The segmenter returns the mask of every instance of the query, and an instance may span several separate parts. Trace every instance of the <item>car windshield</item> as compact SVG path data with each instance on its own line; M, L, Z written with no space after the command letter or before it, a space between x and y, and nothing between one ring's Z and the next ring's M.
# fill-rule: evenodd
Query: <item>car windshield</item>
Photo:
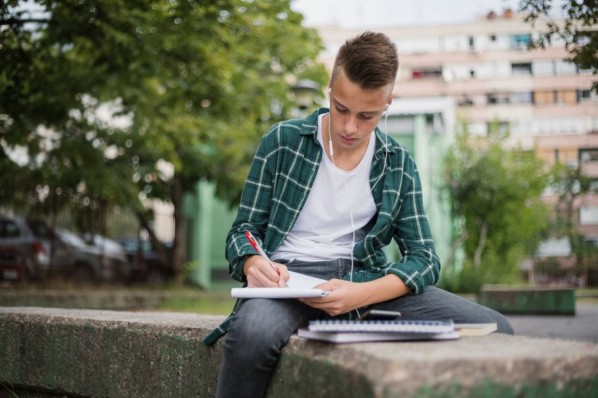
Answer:
M15 222L8 220L0 220L0 238L6 238L17 237L21 234L20 233L19 229Z
M27 223L29 227L34 235L36 237L40 239L52 239L52 232L50 228L43 222L39 221L27 221Z

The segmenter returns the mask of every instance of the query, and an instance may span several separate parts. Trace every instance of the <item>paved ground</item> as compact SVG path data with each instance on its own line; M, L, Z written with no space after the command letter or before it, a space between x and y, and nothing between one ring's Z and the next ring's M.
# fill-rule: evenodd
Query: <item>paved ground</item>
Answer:
M507 317L513 326L516 334L525 336L540 337L558 338L593 342L598 343L598 305L586 304L576 304L576 316L544 316L522 315L508 315Z

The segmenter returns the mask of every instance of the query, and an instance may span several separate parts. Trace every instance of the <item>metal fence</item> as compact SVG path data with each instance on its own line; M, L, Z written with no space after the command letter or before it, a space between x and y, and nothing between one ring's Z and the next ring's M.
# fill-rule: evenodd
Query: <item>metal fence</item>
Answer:
M148 238L147 233L142 227L137 215L131 208L115 206L109 209L92 208L82 209L72 208L63 210L56 214L50 214L38 211L31 212L15 210L8 207L0 207L0 215L7 217L17 217L30 218L45 221L50 227L65 229L80 235L91 234L98 234L111 239L117 240L121 238L127 238L138 237L144 239ZM174 237L174 222L171 209L168 205L150 204L146 214L155 233L159 239L165 242L171 242Z

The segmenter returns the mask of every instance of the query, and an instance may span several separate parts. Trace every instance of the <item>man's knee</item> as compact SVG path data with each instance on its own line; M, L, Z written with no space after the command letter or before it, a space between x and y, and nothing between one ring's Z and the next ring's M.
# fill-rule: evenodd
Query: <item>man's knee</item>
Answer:
M273 344L278 345L289 339L288 333L281 319L281 311L277 308L277 303L272 303L271 300L256 299L252 299L244 302L232 321L228 337L237 344L249 345L253 346L257 350L262 349L266 349Z

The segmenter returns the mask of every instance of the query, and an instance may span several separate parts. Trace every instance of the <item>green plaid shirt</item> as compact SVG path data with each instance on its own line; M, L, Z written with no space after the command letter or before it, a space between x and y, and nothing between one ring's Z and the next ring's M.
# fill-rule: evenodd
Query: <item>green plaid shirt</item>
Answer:
M260 243L267 254L271 255L281 245L296 221L305 203L316 176L323 152L317 138L317 121L320 114L327 113L329 109L319 109L305 119L294 119L277 124L263 137L253 161L246 181L237 216L227 237L226 254L232 278L245 283L243 265L248 256L257 254L245 237L245 231L249 230ZM375 223L365 238L355 244L353 252L355 259L362 263L363 269L352 274L352 281L359 282L373 280L388 274L395 274L408 286L413 294L419 294L424 286L437 283L441 265L435 251L428 221L423 208L421 184L415 162L406 149L376 128L376 146L370 176L370 185L375 187L372 192L377 210ZM388 261L382 249L394 239L398 244L402 257L400 261ZM230 317L204 340L208 344L212 344L227 331ZM386 170L383 164L388 150ZM374 185L384 171L383 179ZM350 274L343 278L350 279Z

